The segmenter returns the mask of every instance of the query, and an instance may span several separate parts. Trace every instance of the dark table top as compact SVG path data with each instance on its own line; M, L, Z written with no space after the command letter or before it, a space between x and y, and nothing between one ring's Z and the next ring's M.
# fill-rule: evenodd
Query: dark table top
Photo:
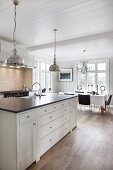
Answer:
M70 95L52 94L50 93L45 96L41 96L41 99L39 96L35 97L36 96L22 97L24 98L16 97L4 98L0 98L0 110L3 110L15 113L19 113L25 111L39 107L53 103L54 103L65 100L70 98L77 97L77 95Z

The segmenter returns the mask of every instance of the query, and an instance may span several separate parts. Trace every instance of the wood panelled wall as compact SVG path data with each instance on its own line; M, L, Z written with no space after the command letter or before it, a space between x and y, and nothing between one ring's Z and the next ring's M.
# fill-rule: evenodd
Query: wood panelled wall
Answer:
M32 85L32 69L30 68L22 68L16 69L18 68L13 69L15 68L10 68L0 67L0 91L9 91L18 90L22 90L24 85L25 85L30 89Z

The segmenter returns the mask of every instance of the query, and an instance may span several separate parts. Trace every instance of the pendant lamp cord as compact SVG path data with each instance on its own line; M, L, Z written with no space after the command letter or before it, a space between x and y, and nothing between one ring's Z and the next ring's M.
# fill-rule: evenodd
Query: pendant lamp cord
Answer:
M55 32L55 36L54 47L54 65L56 65L56 33L57 29L52 30Z
M16 48L16 24L17 26L16 19L16 8L17 4L15 2L14 4L14 24L13 37L13 45L15 50Z
M84 64L85 69L86 73L88 69L87 67L87 65L84 60ZM85 54L86 50L83 50L84 54L84 58L85 60Z

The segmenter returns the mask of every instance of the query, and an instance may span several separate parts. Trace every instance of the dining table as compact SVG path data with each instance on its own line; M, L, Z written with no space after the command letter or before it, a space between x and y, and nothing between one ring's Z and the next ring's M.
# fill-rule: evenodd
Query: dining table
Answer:
M90 94L90 103L96 106L101 106L105 108L105 102L107 98L107 94L99 95L94 95Z
M108 94L101 94L95 95L97 94L94 95L90 93L82 93L82 95L90 95L90 102L91 106L97 107L97 106L101 108L101 113L102 113L104 109L105 111L106 106L105 108L105 101L107 100L108 96ZM79 93L71 92L64 92L64 94L66 94L71 95L69 94L73 95L71 94L78 94L76 95L80 94L81 96L81 93L77 92Z
M90 99L91 107L93 104L94 108L97 107L101 108L100 109L101 114L105 113L103 112L106 111L106 107L105 102L108 98L108 94L98 95L94 95L90 94Z

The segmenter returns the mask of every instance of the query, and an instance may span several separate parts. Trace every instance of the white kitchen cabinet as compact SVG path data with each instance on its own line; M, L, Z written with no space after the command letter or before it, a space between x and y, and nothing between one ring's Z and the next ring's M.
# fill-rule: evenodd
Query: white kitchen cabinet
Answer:
M19 136L20 142L20 162L21 170L24 170L25 169L35 161L36 153L36 134L37 136L36 129L36 123L32 122L31 122L27 124L26 124L21 127L20 128L20 132Z
M76 98L75 97L72 101L71 106L71 127L72 129L76 127L77 125L76 115L77 113L77 104L78 102Z
M37 139L36 134L37 136L36 129L36 116L35 109L28 111L20 113L22 114L17 114L5 111L0 110L0 170L23 170L27 167L31 165L31 163L35 161L36 159L37 146L36 145Z

